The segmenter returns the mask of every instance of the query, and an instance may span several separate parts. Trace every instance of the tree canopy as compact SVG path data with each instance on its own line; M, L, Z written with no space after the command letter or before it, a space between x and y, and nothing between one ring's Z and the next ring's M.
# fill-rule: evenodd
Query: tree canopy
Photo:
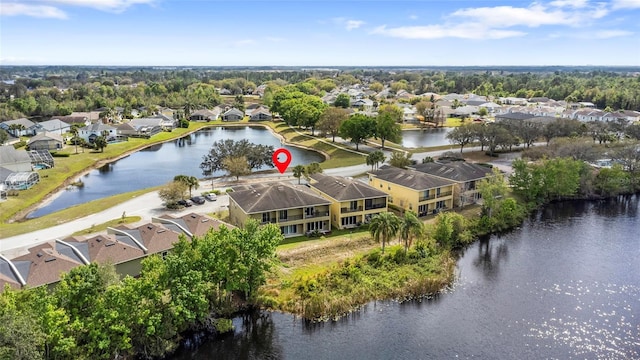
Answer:
M233 158L244 156L247 160L249 169L252 170L265 166L274 167L272 158L274 150L273 146L254 144L245 139L237 141L228 139L217 141L213 143L209 153L203 156L203 160L200 167L205 175L211 174L213 172L226 169L223 164L223 160L230 157Z

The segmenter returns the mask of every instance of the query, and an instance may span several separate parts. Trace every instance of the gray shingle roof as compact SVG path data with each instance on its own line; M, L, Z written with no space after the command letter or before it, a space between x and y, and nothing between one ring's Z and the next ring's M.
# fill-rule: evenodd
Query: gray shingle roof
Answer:
M0 146L0 164L7 164L26 163L30 163L31 159L28 153L24 150L18 150L14 148L14 147L10 145Z
M43 140L53 140L61 142L63 142L63 138L61 135L54 133L49 132L45 132L43 133L39 133L31 138L29 139L28 143L29 145L34 143L35 142Z
M534 117L534 115L520 112L509 112L511 113L500 114L495 116L496 120L502 120L500 119L509 120L524 120L529 119Z
M374 176L382 180L416 190L425 190L444 186L453 185L452 181L444 179L413 170L407 170L385 165L378 170L370 173Z
M19 118L21 119L9 120L2 123L4 124L8 127L15 124L24 126L26 130L36 125L35 123L25 118Z
M476 164L460 161L448 163L439 163L435 162L420 164L414 166L415 170L428 174L452 180L458 182L463 182L481 179L492 174L492 169L487 167Z
M326 176L323 176L314 178L318 181L310 185L336 200L342 201L354 200L368 198L385 197L389 195L360 181L342 177Z
M263 212L320 205L329 205L330 201L312 193L307 187L297 187L291 184L285 183L273 183L275 184L264 185L264 184L241 190L234 189L229 195L247 214Z

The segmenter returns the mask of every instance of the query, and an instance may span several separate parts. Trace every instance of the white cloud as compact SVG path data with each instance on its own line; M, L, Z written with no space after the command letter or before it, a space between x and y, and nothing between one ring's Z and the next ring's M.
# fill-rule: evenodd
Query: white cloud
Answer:
M634 33L630 31L622 30L602 30L596 32L593 37L597 38L598 39L607 39L617 37L621 37L633 35Z
M53 6L24 4L20 3L10 3L0 2L0 16L27 16L39 18L46 18L67 19L68 17L65 12Z
M346 29L349 30L357 29L358 28L365 24L365 22L360 20L347 20L346 23Z
M365 22L361 20L348 19L343 17L337 17L332 19L333 23L339 26L343 27L347 30L351 30L359 28L363 25L365 24Z
M549 5L556 7L562 7L579 8L583 8L587 6L588 4L588 0L556 0L550 2Z
M122 12L131 6L139 4L152 4L158 1L156 0L38 0L38 1L57 4L74 6L95 8L96 9L106 11Z
M412 20L417 20L418 18L418 16L414 14L413 14L409 16L409 19Z
M493 7L467 8L455 11L451 16L467 18L475 22L483 23L491 27L511 27L515 26L538 27L544 25L562 25L575 26L582 25L586 21L603 17L608 13L608 9L602 3L583 10L571 10L569 11L557 8L551 9L539 3L534 3L527 7L499 6Z
M612 7L614 9L629 9L640 8L640 0L613 0Z
M372 34L379 34L392 37L411 39L431 39L450 38L473 39L499 39L523 36L527 34L519 31L492 29L479 24L461 24L452 26L433 25L421 26L407 26L391 28L384 26L378 27L372 31Z

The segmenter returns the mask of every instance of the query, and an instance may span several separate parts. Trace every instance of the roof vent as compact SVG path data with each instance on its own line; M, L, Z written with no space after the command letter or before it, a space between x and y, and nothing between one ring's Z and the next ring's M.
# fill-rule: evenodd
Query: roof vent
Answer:
M205 218L204 219L203 218L201 222L204 223L209 221L209 219Z
M152 225L148 225L147 227L150 231L151 229L152 231L153 227Z
M160 229L156 232L158 233L162 233L168 231L165 229Z
M114 242L109 243L105 244L105 247L109 247L114 245L117 243Z
M40 252L38 252L37 255L37 257L41 257L45 255Z
M191 214L191 218L195 219L196 217L197 219L197 215L193 214Z
M51 262L56 260L56 258L50 257L52 258L45 259L45 263Z

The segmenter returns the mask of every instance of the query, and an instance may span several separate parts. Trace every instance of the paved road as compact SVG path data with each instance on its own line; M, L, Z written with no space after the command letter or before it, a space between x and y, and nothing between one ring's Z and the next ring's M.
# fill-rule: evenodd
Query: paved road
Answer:
M228 195L218 196L218 200L214 202L208 202L178 211L172 211L164 208L157 192L151 192L132 199L108 209L67 223L36 231L3 239L0 239L0 253L11 258L25 253L26 249L41 243L57 239L62 239L77 231L89 228L93 225L104 223L108 221L120 218L124 211L128 216L135 215L141 216L141 223L150 222L151 218L167 213L174 215L180 215L193 212L200 213L213 213L228 208ZM370 170L370 166L364 164L326 170L325 174L340 176L355 176L363 174ZM258 174L243 178L246 181L255 182L280 181L286 181L297 182L290 171L283 174ZM229 178L223 178L212 181L201 181L199 190L194 193L209 190L213 187L224 189L228 184ZM520 154L510 154L491 162L503 171L510 173L510 162ZM413 154L412 158L420 162L425 156L437 157L448 149L429 152ZM479 151L479 147L464 148L464 152Z

